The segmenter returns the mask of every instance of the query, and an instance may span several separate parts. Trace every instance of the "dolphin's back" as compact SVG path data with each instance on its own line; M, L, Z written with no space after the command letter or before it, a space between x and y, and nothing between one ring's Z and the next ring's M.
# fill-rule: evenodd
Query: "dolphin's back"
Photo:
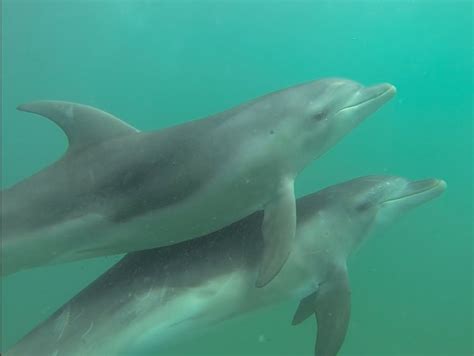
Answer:
M221 162L225 162L225 156L240 143L221 136L226 132L221 132L215 137L215 131L239 112L239 108L204 119L192 121L153 132L133 132L133 134L108 137L102 141L93 141L79 149L68 148L63 157L46 168L28 178L1 192L2 202L2 221L5 236L60 223L64 219L69 219L89 213L103 214L118 221L129 219L151 209L156 209L176 203L197 191L219 171ZM219 145L224 140L227 145Z

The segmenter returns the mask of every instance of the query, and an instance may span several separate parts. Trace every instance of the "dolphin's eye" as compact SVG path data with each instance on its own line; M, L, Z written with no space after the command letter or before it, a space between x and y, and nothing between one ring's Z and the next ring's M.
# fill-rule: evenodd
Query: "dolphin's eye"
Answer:
M369 209L371 205L368 201L364 201L366 202L362 202L356 205L355 210L358 212L363 212Z
M315 121L319 121L323 120L326 116L326 112L322 111L318 111L320 112L315 113L312 118Z

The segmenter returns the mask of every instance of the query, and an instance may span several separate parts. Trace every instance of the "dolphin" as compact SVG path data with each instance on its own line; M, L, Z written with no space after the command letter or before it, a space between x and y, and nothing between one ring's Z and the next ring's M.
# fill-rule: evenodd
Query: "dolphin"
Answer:
M53 101L40 101L19 105L19 110L41 115L55 122L66 134L70 145L63 157L48 167L2 192L2 222L3 276L30 267L136 251L174 244L216 231L261 209L265 212L262 228L265 247L256 285L262 287L272 280L287 260L295 233L296 220L294 186L295 177L305 166L325 152L369 115L395 95L395 88L388 83L367 87L350 80L330 78L311 82L269 94L220 114L153 132L142 132L107 113L91 107L73 103Z
M153 346L155 351L177 337L182 338L186 333L204 329L216 323L253 310L289 299L300 301L292 322L295 326L314 314L318 324L315 352L317 356L335 356L344 340L350 317L350 293L346 262L347 258L366 238L371 231L396 219L407 211L436 197L445 190L446 184L443 180L431 179L414 181L394 176L367 176L338 184L299 199L297 203L297 235L293 242L293 250L286 264L272 282L264 288L254 288L254 282L264 250L264 237L260 227L266 215L261 210L212 234L175 245L128 254L21 340L8 352L6 356L27 355L109 355L138 350L145 345Z

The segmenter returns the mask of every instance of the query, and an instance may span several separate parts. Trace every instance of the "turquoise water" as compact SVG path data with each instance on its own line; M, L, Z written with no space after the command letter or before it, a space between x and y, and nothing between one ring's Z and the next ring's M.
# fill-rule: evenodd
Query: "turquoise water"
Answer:
M353 299L351 324L341 355L473 355L473 345L473 91L473 6L471 1L306 1L282 2L260 1L37 1L9 0L2 2L2 185L9 186L57 159L65 149L66 139L60 130L47 120L15 111L17 104L37 99L67 100L94 105L117 115L142 130L161 128L220 111L262 94L297 83L328 76L343 76L368 84L391 82L398 88L398 95L321 159L309 166L297 180L298 196L356 176L371 174L394 174L413 178L436 177L446 179L449 188L442 197L412 212L383 234L367 242L349 262ZM2 280L2 319L1 350L5 350L118 259L106 258L23 272ZM288 303L226 322L205 334L167 349L170 354L310 355L313 349L315 324L310 322L294 328L290 324L296 305Z

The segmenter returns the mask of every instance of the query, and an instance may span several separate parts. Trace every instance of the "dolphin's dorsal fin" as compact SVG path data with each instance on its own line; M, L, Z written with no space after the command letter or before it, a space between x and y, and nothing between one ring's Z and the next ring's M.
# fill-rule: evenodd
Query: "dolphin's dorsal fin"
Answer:
M67 137L69 142L68 152L74 151L78 151L84 148L115 137L132 134L140 131L108 113L90 106L68 102L60 101L36 101L17 106L18 110L37 114L46 117L58 125L63 130Z
M306 319L311 315L315 314L317 321L317 333L315 351L316 356L336 355L343 343L348 327L350 316L350 292L346 266L336 268L330 276L328 280L322 283L317 291L302 299L294 316L292 324L297 325Z

